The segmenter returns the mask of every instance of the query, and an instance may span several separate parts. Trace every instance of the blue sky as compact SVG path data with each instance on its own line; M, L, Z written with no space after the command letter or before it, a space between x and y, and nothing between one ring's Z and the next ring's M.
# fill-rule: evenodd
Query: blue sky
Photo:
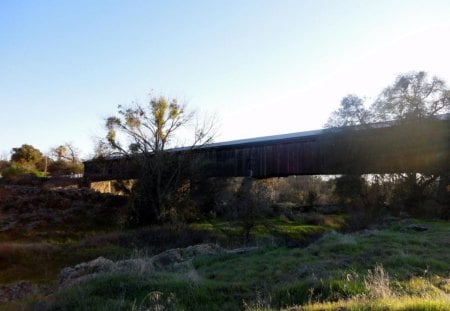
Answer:
M105 134L102 125L105 117L115 114L118 105L127 105L133 102L146 103L149 93L177 98L201 113L216 113L220 120L219 141L316 129L322 127L332 110L336 109L341 98L351 93L367 97L369 104L384 87L392 83L398 74L414 70L424 70L450 82L450 1L363 1L274 1L253 0L155 1L82 1L32 1L2 0L0 4L0 157L9 156L10 149L25 143L31 144L44 152L64 142L71 142L80 149L84 158L92 154L94 138Z

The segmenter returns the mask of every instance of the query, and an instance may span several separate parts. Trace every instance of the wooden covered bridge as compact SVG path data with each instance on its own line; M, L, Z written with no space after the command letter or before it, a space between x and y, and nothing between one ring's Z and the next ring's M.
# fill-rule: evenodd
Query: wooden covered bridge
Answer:
M280 177L292 175L322 175L388 173L414 172L419 173L450 173L450 118L448 114L436 119L425 119L412 122L381 123L364 126L329 129L247 139L206 145L195 149L185 148L174 149L169 151L182 157L188 156L203 160L208 163L206 167L206 176L229 177L252 176L256 178ZM116 158L96 159L84 162L86 182L95 181L138 178L140 170L133 158L117 157Z

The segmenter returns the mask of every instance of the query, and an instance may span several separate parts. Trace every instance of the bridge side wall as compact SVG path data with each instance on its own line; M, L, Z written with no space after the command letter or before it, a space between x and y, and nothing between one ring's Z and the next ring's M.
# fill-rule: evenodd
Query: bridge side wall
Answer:
M207 147L187 152L180 152L180 156L193 156L201 159L206 162L207 175L228 177L249 176L260 178L295 175L369 174L374 173L399 173L406 172L431 173L449 171L450 159L450 120L439 121L417 122L400 126L373 128L353 130L331 130L321 134L266 142L256 142L233 146ZM139 174L139 168L128 159L120 158L110 160L85 162L85 176L93 180L122 179L136 178Z

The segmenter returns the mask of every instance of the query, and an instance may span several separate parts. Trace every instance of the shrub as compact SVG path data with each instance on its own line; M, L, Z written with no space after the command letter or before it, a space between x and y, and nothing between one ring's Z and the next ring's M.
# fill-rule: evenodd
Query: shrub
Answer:
M20 164L18 163L12 162L7 166L3 169L1 173L4 178L10 179L20 175L28 174L32 174L35 175L39 173L34 167Z
M206 231L192 229L182 224L173 225L153 226L140 229L133 234L123 235L119 237L119 243L124 246L134 246L132 247L151 249L155 252L163 251L172 248L186 247L192 245L215 241L214 237L212 236L210 232Z
M60 160L56 161L52 161L49 165L48 170L52 176L66 175L75 174L80 174L83 172L84 168L83 163L79 162L71 162Z
M334 191L338 199L339 203L347 205L356 205L360 204L362 200L367 194L367 185L364 179L361 175L343 175L335 179L335 189Z

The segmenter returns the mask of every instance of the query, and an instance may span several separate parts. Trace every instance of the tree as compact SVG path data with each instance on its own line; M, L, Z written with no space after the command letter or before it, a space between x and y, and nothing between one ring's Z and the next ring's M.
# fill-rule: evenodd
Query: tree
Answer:
M20 147L14 148L12 149L11 162L14 162L22 164L36 165L38 163L42 160L42 153L31 145L25 144L24 144Z
M428 119L436 115L450 112L450 91L443 80L436 77L429 78L427 73L419 71L399 75L393 84L385 88L371 106L369 110L365 110L360 99L352 95L345 97L341 102L341 107L332 114L326 126L333 127L364 124L369 122L402 121ZM448 193L445 189L449 183L449 172L444 168L439 176L435 175L416 174L416 172L406 172L402 174L392 174L389 179L396 180L396 187L400 189L394 191L398 193L397 198L405 206L416 206L429 197L431 192L430 187L435 187L435 181L439 178L442 197L441 202L449 202ZM423 130L431 130L427 127L432 126L430 122L425 123L421 125L428 128L415 128L407 127L404 137L414 140L423 139L421 135Z
M10 178L18 175L25 174L32 174L38 176L43 176L46 174L42 170L43 165L42 160L42 153L31 145L23 144L21 147L13 148L11 152L11 159L9 163L4 163L4 167L3 167L1 172L3 177Z
M61 161L66 158L67 152L67 148L63 145L59 145L61 146L56 147L51 150L52 155L56 158L56 161Z
M80 162L79 157L79 150L71 143L65 143L64 147L65 146L67 150L67 152L66 159L72 163L78 163Z
M2 170L8 166L9 164L8 158L8 153L4 152L6 153L0 154L0 176L2 171Z
M436 77L429 78L426 72L421 71L419 72L413 72L399 75L393 84L384 89L372 106L371 109L377 121L407 120L408 119L421 119L440 114L450 112L450 90L446 87L446 83L442 80Z
M446 85L445 81L436 77L429 78L427 72L419 71L399 75L391 86L386 87L371 108L375 116L377 121L389 121L394 120L403 121L425 119L441 114L450 112L450 91ZM396 176L403 180L399 185L401 189L399 197L403 202L405 206L414 206L419 204L428 198L431 191L430 188L435 187L435 181L440 179L440 184L439 188L444 190L449 183L450 177L450 173L444 169L438 174L433 175L417 174L414 172L409 172ZM445 202L449 202L449 195L447 191L442 190L438 200ZM420 138L420 129L417 129L414 136L410 133L409 137L416 140Z
M325 127L335 127L352 126L364 124L369 123L371 114L364 106L364 100L359 97L355 95L348 95L342 99L340 104L340 108L333 112L326 123Z
M0 160L0 175L2 171L2 170L6 168L7 166L8 168L9 162L5 160Z
M71 143L66 143L51 149L50 154L51 158L48 164L48 169L49 173L53 176L64 175L77 174L81 174L84 168L83 163L79 160L78 156L79 150Z
M365 124L376 121L381 122L385 121L422 119L450 112L450 91L447 87L445 81L436 77L429 78L426 72L421 71L419 72L412 72L399 75L393 84L385 88L371 106L369 110L365 109L363 100L357 96L353 95L348 95L342 99L339 109L333 112L325 126L330 127L348 126Z
M79 162L78 157L79 150L71 143L66 143L53 148L52 147L51 154L56 161L68 161L74 163Z
M163 97L153 97L146 106L137 105L125 108L118 106L118 116L109 117L106 121L107 135L107 141L116 154L128 157L130 161L136 161L141 174L133 192L134 220L139 223L161 222L171 219L176 210L174 206L179 203L181 198L185 197L193 171L194 162L186 156L182 157L175 151L167 151L168 147L173 146L173 142L179 129L188 125L194 120L194 113L187 110L185 105L180 104L176 99L167 99ZM194 148L198 146L212 141L214 134L214 120L212 119L200 126L196 126L194 132L194 138L190 148Z
M344 127L362 125L369 123L371 118L371 112L365 108L363 99L355 95L348 95L341 100L340 108L333 112L324 127L332 128L335 127ZM364 189L365 179L360 175L351 174L349 175L342 175L335 179L335 188L334 193L338 198L340 204L357 206L362 200L361 199L364 195ZM339 139L351 140L353 139L351 135L345 135ZM350 128L345 130L347 134L354 129ZM350 150L340 151L351 153ZM341 145L347 146L348 142Z
M115 152L107 140L102 139L104 138L100 138L96 137L98 138L94 138L94 151L93 158L98 160L108 158L106 157L112 156Z
M84 168L82 162L73 162L61 160L56 160L58 161L51 161L48 166L48 171L51 175L52 176L69 175L74 174L80 174L82 173Z

